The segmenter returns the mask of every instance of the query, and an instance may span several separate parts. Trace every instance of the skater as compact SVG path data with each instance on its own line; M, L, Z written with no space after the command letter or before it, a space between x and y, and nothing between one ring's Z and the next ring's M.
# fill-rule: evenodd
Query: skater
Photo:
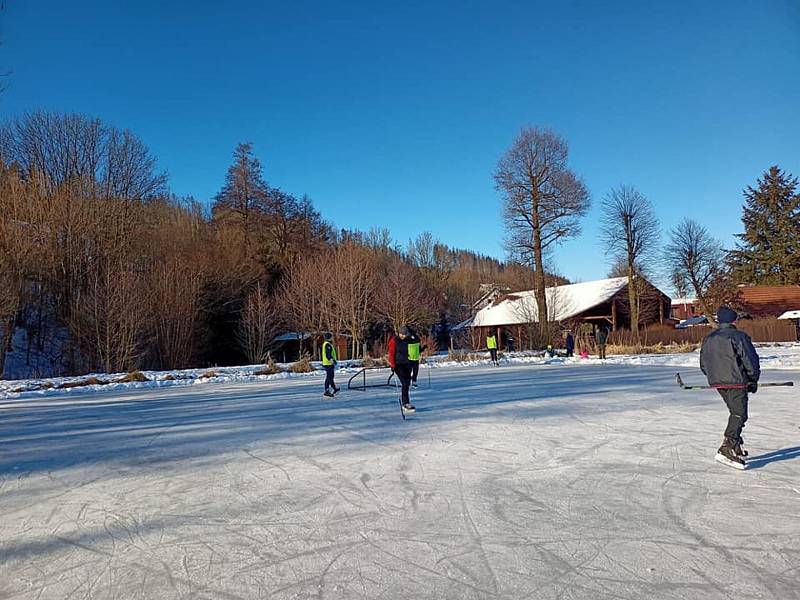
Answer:
M707 377L709 384L718 390L729 410L729 418L724 434L724 439L717 456L724 462L729 461L738 468L744 468L745 464L744 458L747 454L743 447L741 433L748 416L748 392L756 394L760 372L759 358L749 336L736 328L733 324L737 318L737 312L726 306L721 306L717 313L718 328L711 332L703 341L700 356L700 368Z
M495 333L490 333L486 338L486 345L490 352L491 357L491 361L497 366L499 366L497 354L497 338Z
M596 339L598 347L599 358L604 360L606 357L606 344L608 336L608 331L607 327L603 325L599 328L597 332Z
M573 357L574 353L575 344L574 342L574 338L571 331L568 329L566 336L566 340L565 344L566 348L566 357Z
M332 341L332 336L331 332L325 332L324 336L324 340L322 348L322 363L326 373L324 397L332 397L341 390L335 385L334 378L335 367L337 363L337 353Z
M388 348L388 358L392 369L401 383L401 404L404 412L410 413L415 411L415 407L410 403L409 392L411 381L411 375L412 365L409 356L410 331L407 326L402 326L397 336L393 336L389 341Z
M422 345L419 338L414 330L410 330L409 342L408 347L409 360L411 364L411 385L416 388L419 370L421 353L427 349L427 345Z

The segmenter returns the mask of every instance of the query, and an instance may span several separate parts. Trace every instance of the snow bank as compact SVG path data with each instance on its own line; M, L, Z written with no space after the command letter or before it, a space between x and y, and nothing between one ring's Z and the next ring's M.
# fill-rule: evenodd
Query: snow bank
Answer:
M324 376L320 362L314 362L315 371L308 373L293 373L286 371L269 375L255 375L264 365L257 365L164 371L143 371L149 381L135 382L118 382L126 373L104 374L93 374L77 377L0 381L0 399L36 397L91 392L196 385L213 383L284 380ZM542 356L524 352L506 353L500 361L500 365L560 365L566 368L577 368L604 363L610 365L641 366L667 366L676 368L699 369L699 350L689 353L625 355L613 355L603 362L593 356L587 359ZM760 356L762 369L800 370L800 343L756 344ZM430 357L422 369L458 369L483 365L492 366L487 352L485 359L476 361L455 361L444 355ZM343 361L337 372L339 376L339 385L362 368L360 361ZM65 384L74 384L92 378L113 382L100 385L84 385L68 388L59 388ZM291 364L281 364L280 369L288 369Z

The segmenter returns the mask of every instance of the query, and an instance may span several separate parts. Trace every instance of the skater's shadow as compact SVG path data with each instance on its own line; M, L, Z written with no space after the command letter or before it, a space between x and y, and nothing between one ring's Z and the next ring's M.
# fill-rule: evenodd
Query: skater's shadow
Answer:
M775 462L794 459L800 459L800 446L795 446L797 447L786 448L767 453L747 459L747 469L757 469L765 466L770 463Z

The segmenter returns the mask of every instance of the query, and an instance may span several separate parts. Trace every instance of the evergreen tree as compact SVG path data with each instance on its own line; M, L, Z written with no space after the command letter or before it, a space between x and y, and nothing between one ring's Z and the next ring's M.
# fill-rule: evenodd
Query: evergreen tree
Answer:
M256 229L259 216L264 210L264 205L268 196L268 187L263 178L261 165L259 161L252 153L252 143L239 143L234 152L234 162L228 169L224 185L221 191L216 195L212 208L213 216L216 221L235 224L241 231L244 249L249 250L253 241L253 234Z
M773 165L759 181L756 189L750 186L743 192L746 200L743 210L744 233L738 235L740 241L729 256L735 283L780 285L785 284L800 284L800 196L797 192L798 180Z

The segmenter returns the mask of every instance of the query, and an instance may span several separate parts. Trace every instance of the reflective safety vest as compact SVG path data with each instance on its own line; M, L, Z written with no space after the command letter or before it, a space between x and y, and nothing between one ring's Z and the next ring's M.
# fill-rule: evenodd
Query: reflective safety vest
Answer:
M323 366L332 366L337 359L336 349L332 343L328 341L324 341L322 348L322 362ZM329 346L331 350L331 358L328 358L328 354L327 349Z
M408 344L408 356L409 360L414 361L420 361L420 342L413 342Z
M495 335L491 335L486 337L487 348L492 349L496 349L497 347L497 342L496 337Z

